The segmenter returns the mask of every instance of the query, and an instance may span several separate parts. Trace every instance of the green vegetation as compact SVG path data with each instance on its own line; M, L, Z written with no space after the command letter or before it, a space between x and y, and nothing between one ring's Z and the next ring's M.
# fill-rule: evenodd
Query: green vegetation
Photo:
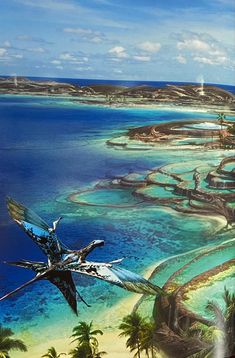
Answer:
M230 126L228 130L230 134L235 135L235 124L234 124Z
M175 330L173 328L174 333L178 334L179 340L179 344L182 344L182 337L188 348L194 344L196 348L196 352L190 355L190 358L213 358L218 356L218 350L221 357L233 357L235 353L235 294L231 294L225 287L223 298L225 303L224 311L217 303L210 301L208 302L207 307L211 314L212 319L211 323L204 323L196 320L183 329L178 326Z
M151 321L149 322L145 319L141 317L138 313L134 312L124 317L119 327L122 331L119 336L122 337L128 337L126 343L126 347L130 349L130 352L136 351L134 357L141 358L141 352L145 352L148 357L154 358L156 355L156 350L157 352L154 336L156 330L155 323Z
M223 296L225 303L225 308L224 312L215 302L208 302L207 308L211 313L214 318L214 324L209 326L205 324L198 322L193 323L191 327L187 331L187 336L196 338L201 341L207 344L207 348L203 349L199 352L189 357L192 358L212 358L216 356L217 350L220 350L220 356L229 357L234 356L235 352L235 295L229 293L229 291L225 288L224 296Z
M225 122L226 118L225 114L221 112L222 113L218 113L217 119L219 123L221 126L221 131L223 128L223 123Z
M62 356L63 355L67 355L64 353L59 353L59 355L54 347L50 347L52 348L49 348L46 354L41 357L44 358L42 357L49 358L58 358Z
M0 325L0 358L10 358L10 356L9 352L13 350L18 350L24 352L28 351L27 350L27 348L23 341L20 341L22 340L12 338L14 334L14 332L9 328L5 328Z
M223 298L225 303L225 308L226 309L222 310L219 305L212 301L208 303L207 307L211 312L214 319L215 327L221 330L221 335L223 338L223 343L225 351L225 356L233 356L235 353L235 294L230 293L225 287Z
M77 347L69 352L69 355L73 358L99 358L106 354L106 352L99 352L99 345L98 341L96 337L98 335L103 335L103 332L100 330L94 330L93 327L93 321L88 324L86 322L82 321L77 326L73 328L73 333L71 337L73 337L72 343L77 341Z
M158 315L164 312L154 311L155 321L142 317L139 313L134 312L124 317L119 327L121 331L119 337L127 337L126 346L130 351L134 353L134 358L148 357L149 358L156 358L161 349L162 352L173 344L175 357L180 357L179 352L186 349L189 353L188 357L193 358L213 358L219 349L225 357L235 356L235 294L231 293L225 287L223 296L224 304L224 310L216 303L212 301L208 301L207 308L211 314L212 320L208 323L196 319L181 327L182 324L171 326L168 315L165 316L166 322L162 317L159 322ZM81 321L78 325L73 328L72 343L76 343L76 347L69 352L68 356L72 358L101 358L107 353L103 351L99 351L98 335L103 335L102 331L93 327L93 322L88 323ZM14 350L27 351L25 344L20 340L11 338L14 334L11 329L0 326L0 358L10 358L9 351ZM50 347L45 355L40 356L43 358L60 358L67 353L58 353L54 347Z

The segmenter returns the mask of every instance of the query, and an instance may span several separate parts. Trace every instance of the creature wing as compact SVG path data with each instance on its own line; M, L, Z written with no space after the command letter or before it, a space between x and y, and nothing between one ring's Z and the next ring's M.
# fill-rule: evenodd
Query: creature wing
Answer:
M62 245L58 239L55 233L50 228L47 223L31 210L25 207L19 203L8 197L7 201L7 205L9 213L13 220L25 231L28 236L30 236L48 258L49 262L52 264L61 260L62 252Z
M70 306L75 314L77 314L77 293L75 285L70 271L62 271L52 270L48 269L48 265L44 263L40 262L21 261L9 262L7 263L19 267L27 268L31 269L38 274L31 280L26 283L15 290L0 298L0 301L4 299L9 297L20 290L32 283L39 280L44 279L48 280L59 289Z
M138 275L130 271L116 267L111 264L90 262L85 262L83 263L73 263L66 266L67 269L77 273L88 275L108 282L133 292L144 294L152 294L150 295L164 294L164 291L159 287L153 284L149 281Z

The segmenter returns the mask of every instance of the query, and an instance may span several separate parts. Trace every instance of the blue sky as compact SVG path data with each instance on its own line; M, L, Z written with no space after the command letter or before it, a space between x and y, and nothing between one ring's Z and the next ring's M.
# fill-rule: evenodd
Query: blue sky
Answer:
M183 0L1 0L0 5L0 21L1 25L0 40L0 75L12 75L109 79L172 81L197 81L202 77L208 82L230 84L235 84L235 0L199 0L195 1Z

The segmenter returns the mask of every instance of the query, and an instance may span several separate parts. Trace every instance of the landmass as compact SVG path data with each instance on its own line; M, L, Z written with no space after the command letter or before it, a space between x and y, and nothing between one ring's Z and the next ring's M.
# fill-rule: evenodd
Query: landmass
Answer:
M66 83L48 80L34 80L22 77L15 77L3 78L0 78L0 94L15 94L53 96L69 96L81 103L110 105L115 106L137 106L148 105L183 107L195 107L210 110L219 110L223 107L223 111L227 113L235 113L235 98L234 94L215 85L199 84L186 84L182 85L172 84L167 84L163 87L155 87L147 84L129 87L109 84L92 84L88 86L81 86L77 84Z
M232 225L235 221L235 156L224 158L217 166L204 165L199 162L194 162L174 163L150 170L144 174L134 173L121 177L99 182L93 189L74 193L69 195L68 200L81 205L111 207L133 207L145 203L151 203L157 206L168 207L182 213L193 215L214 216L216 215L224 217L226 226ZM128 198L129 206L121 200ZM122 192L126 193L125 197Z

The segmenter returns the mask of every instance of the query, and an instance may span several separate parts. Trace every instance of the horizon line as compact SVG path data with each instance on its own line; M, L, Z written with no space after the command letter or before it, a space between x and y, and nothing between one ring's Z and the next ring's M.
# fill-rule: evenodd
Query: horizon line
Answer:
M91 80L98 81L109 81L128 82L163 82L167 83L171 82L178 83L195 84L200 83L201 85L201 82L193 81L163 80L143 80L123 79L112 79L92 78L72 77L57 77L45 76L25 75L8 74L4 75L5 74L0 74L0 77L12 77L37 78L42 78L59 79L63 79L82 80L86 80L93 81ZM204 84L211 85L219 85L230 86L235 87L235 82L234 84L222 83L206 82L205 80Z

